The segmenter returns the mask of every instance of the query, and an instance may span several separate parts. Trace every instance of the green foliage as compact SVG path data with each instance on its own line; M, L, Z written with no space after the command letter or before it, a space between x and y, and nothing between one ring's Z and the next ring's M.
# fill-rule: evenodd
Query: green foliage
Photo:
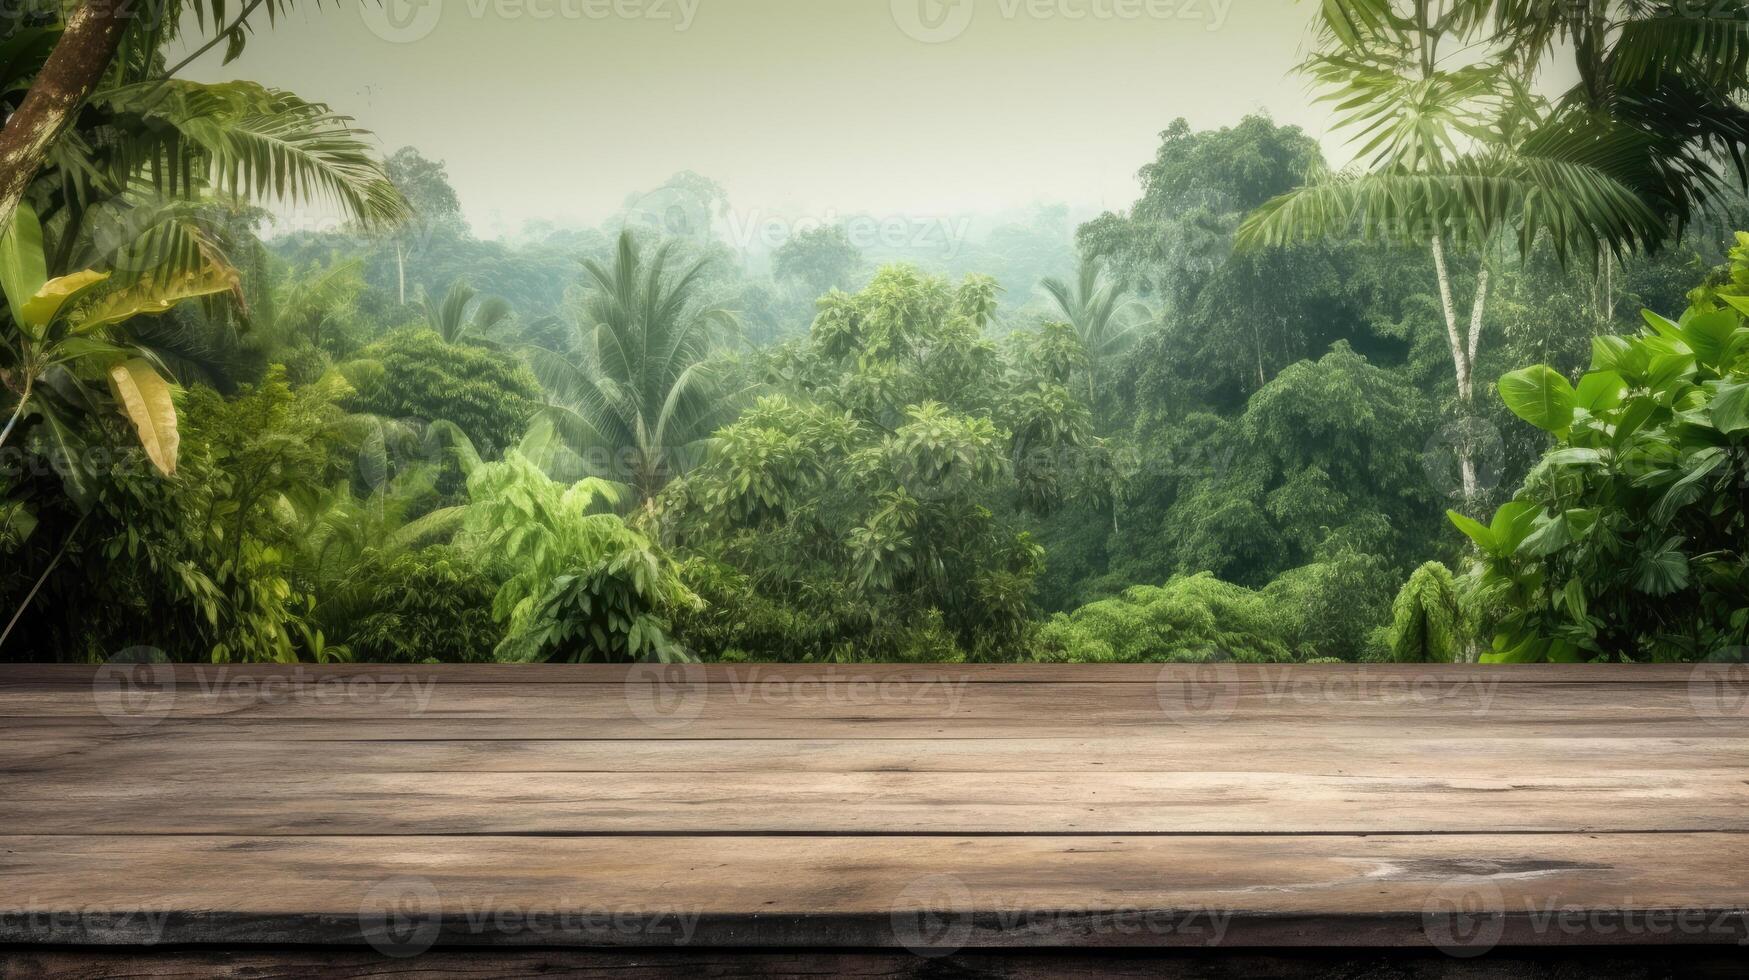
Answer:
M1179 419L1144 419L1138 424L1112 551L1114 569L1130 582L1209 570L1227 580L1260 587L1289 569L1316 561L1326 548L1345 546L1403 566L1432 547L1440 531L1435 491L1426 474L1422 453L1433 427L1425 397L1341 344L1321 359L1293 364L1250 399L1242 415L1230 420L1203 413Z
M14 608L22 599L35 570L53 568L12 646L51 658L102 658L141 643L157 646L175 658L216 661L281 661L343 655L308 627L317 599L298 586L294 556L299 546L290 502L319 494L321 485L343 472L348 423L333 401L340 392L332 386L294 390L277 373L231 400L203 387L183 396L184 442L177 474L166 480L149 469L140 455L108 455L85 513L75 518L58 488L40 476L13 486L10 496L32 504L42 524L4 576L2 591ZM66 559L51 566L49 552L65 544Z
M356 390L345 402L349 410L419 424L442 420L456 424L485 455L492 456L517 443L539 405L539 384L524 366L508 354L467 343L447 343L431 329L405 328L359 350L358 358L341 369Z
M424 309L427 325L448 344L462 343L464 339L477 341L484 340L491 331L511 317L513 311L508 301L496 296L479 297L478 292L465 282L457 281L451 285L440 301L428 296L424 299Z
M1318 143L1294 126L1277 126L1265 116L1247 116L1238 126L1195 133L1184 119L1176 119L1162 135L1156 158L1138 173L1144 192L1127 214L1107 213L1081 227L1076 236L1084 260L1104 260L1118 281L1146 296L1163 298L1173 309L1183 309L1224 258L1236 217L1295 187L1308 172L1323 165Z
M1259 591L1221 581L1208 572L1173 577L1163 587L1139 586L1126 588L1115 597L1093 601L1067 613L1057 613L1040 631L1041 658L1075 661L1148 661L1334 662L1381 659L1382 653L1373 634L1383 616L1390 579L1389 569L1379 557L1345 550L1310 564L1287 571Z
M818 296L831 290L849 288L863 261L862 253L850 241L845 229L840 226L824 226L803 230L791 237L775 250L772 257L774 278L780 281L793 281L807 289L810 295Z
M611 513L595 512L614 503L614 490L604 482L592 478L567 487L551 479L514 449L503 462L482 464L469 475L470 504L466 526L482 554L499 569L504 581L491 604L494 617L507 625L508 634L495 652L498 659L518 662L672 660L689 659L685 650L669 637L668 616L700 602L680 580L673 566L645 537Z
M1384 651L1374 634L1389 612L1390 590L1396 579L1390 563L1383 557L1336 545L1314 562L1283 573L1261 591L1266 597L1279 604L1293 625L1292 636L1295 656L1306 661L1348 662L1384 659Z
M1502 393L1512 411L1556 440L1513 501L1503 506L1488 526L1452 515L1480 551L1469 593L1484 609L1496 632L1487 661L1697 659L1749 642L1749 577L1742 559L1749 537L1741 502L1749 477L1749 334L1741 311L1749 302L1725 292L1690 308L1677 323L1646 311L1648 329L1633 337L1596 337L1591 369L1575 387L1544 366L1503 378Z
M187 83L159 49L178 34L173 4L126 26L119 55L50 154L1 246L0 600L20 611L5 657L95 659L149 643L179 659L427 662L637 660L1466 661L1692 659L1749 644L1743 493L1749 482L1749 234L1676 322L1649 314L1639 337L1609 337L1617 303L1667 308L1715 257L1725 156L1743 171L1744 0L1674 17L1663 3L1326 0L1309 73L1356 139L1357 167L1327 174L1316 140L1261 116L1202 133L1178 119L1163 135L1132 206L1082 225L1071 254L1067 208L1043 207L938 260L963 283L861 253L843 227L805 231L772 253L769 278L715 236L730 207L721 184L679 173L598 231L538 222L493 242L474 237L442 164L408 147L381 165L345 116L254 82ZM0 89L25 92L56 38L43 14L9 14ZM259 241L268 201L333 201L359 227ZM238 52L250 31L199 3L200 28ZM1571 55L1580 84L1550 100L1538 64ZM1464 463L1456 536L1438 518L1455 494L1435 465L1448 455ZM1477 466L1517 494L1483 521L1498 492L1476 482ZM1475 379L1497 377L1499 400L1485 407ZM644 241L620 230L639 223L675 236ZM1474 548L1462 579L1441 563Z
M1383 638L1391 660L1401 663L1442 663L1459 662L1467 658L1475 633L1474 624L1451 570L1440 562L1430 562L1415 570L1392 603L1390 622Z
M547 414L569 445L599 475L631 486L639 503L649 500L678 472L684 471L689 453L726 415L734 400L714 384L705 363L720 332L734 326L732 316L702 302L701 287L710 262L706 259L690 261L671 274L668 264L676 258L676 243L663 241L648 257L641 253L637 239L628 231L620 236L613 264L585 263L589 288L576 321L577 333L571 356L555 350L533 350L529 357L549 396Z
M1029 599L1042 554L1011 518L1017 509L1047 509L1061 499L1098 449L1091 435L1087 408L1063 385L1078 347L1065 329L1021 340L1005 352L982 334L995 302L994 283L973 277L957 288L908 267L887 267L861 293L826 296L809 338L778 350L769 363L776 393L760 399L739 421L718 432L710 460L667 499L673 533L783 603L805 613L809 625L756 654L791 658L902 658L939 645L943 632L968 656L1015 656L1030 627Z
M461 663L490 661L503 633L493 617L493 602L499 587L470 554L453 547L442 546L399 554L365 573L371 589L369 612L345 641L356 660L375 663Z
M1254 591L1221 581L1207 573L1173 578L1163 586L1133 586L1118 597L1095 602L1069 613L1056 615L1041 628L1038 639L1040 660L1076 662L1279 662L1291 660L1293 624L1279 604Z

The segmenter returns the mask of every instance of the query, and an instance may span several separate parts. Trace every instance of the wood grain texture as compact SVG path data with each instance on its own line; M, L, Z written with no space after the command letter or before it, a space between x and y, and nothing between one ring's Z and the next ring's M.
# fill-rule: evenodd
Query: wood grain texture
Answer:
M1615 941L1737 943L1749 937L1740 904L1742 880L1724 880L1712 869L1747 866L1749 837L1741 834L1473 836L853 837L386 838L101 836L0 838L0 869L11 886L0 902L0 922L36 922L46 941L235 942L273 938L355 943L384 907L434 924L443 945L657 945L888 946L904 943L923 915L941 920L958 946L1430 945L1441 937L1428 920L1452 902L1501 917L1501 943L1562 944ZM1647 910L1687 910L1693 932L1636 930L1626 923Z
M547 949L541 950L433 950L412 959L393 959L368 950L286 948L270 950L0 950L0 975L43 980L196 980L301 980L313 976L355 980L454 980L458 977L609 977L613 980L713 979L718 980L819 980L838 977L873 980L1088 980L1114 978L1146 980L1552 980L1606 977L1624 980L1742 980L1741 952L1727 947L1627 947L1601 949L1501 949L1476 959L1455 959L1437 950L1394 950L1388 958L1369 950L974 950L929 959L901 951L820 952L816 951Z
M423 926L438 946L555 946L1079 948L1453 946L1451 909L1481 910L1481 938L1491 945L1737 944L1749 936L1749 677L1733 667L1565 668L747 667L703 668L145 668L126 674L87 666L0 669L0 944L366 944L381 939L385 914Z

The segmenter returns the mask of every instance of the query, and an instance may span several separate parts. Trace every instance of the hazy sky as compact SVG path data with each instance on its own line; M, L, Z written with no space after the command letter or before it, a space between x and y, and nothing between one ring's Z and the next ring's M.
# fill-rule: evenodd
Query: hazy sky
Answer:
M1259 109L1325 138L1326 111L1310 105L1304 80L1290 74L1304 47L1315 3L1290 0L380 0L343 0L342 6L306 4L270 31L263 25L240 60L222 68L217 50L183 73L199 80L246 76L330 103L376 133L386 150L409 144L445 162L475 230L489 235L541 216L595 224L673 172L689 168L723 183L737 209L929 215L1061 201L1082 208L1126 206L1136 195L1135 170L1153 155L1159 131L1181 114L1198 127L1223 126Z

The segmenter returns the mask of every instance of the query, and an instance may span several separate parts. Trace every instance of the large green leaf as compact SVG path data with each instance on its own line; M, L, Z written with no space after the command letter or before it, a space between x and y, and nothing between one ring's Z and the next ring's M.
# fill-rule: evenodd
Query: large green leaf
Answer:
M1682 337L1701 364L1716 367L1723 365L1731 349L1733 335L1739 328L1740 317L1730 310L1716 310L1685 317L1682 327Z
M1490 530L1496 542L1496 554L1503 557L1513 554L1530 533L1538 516L1542 515L1542 509L1537 505L1526 501L1514 500L1503 504L1496 512L1490 523Z
M1722 433L1734 434L1749 428L1749 383L1721 384L1711 403L1711 415L1714 426Z
M1616 371L1591 371L1582 377L1575 393L1576 406L1594 414L1619 406L1628 388L1623 379Z
M0 237L0 289L4 290L14 320L21 328L28 329L24 314L24 306L43 286L47 278L46 263L43 247L43 232L35 210L28 203L20 202L14 213L11 226Z
M1453 510L1448 510L1447 515L1449 520L1485 553L1493 553L1497 545L1493 533L1486 525Z
M1689 558L1681 549L1682 537L1676 536L1670 538L1657 547L1641 552L1634 566L1635 588L1642 592L1656 596L1669 595L1686 587L1690 579Z
M1507 374L1499 382L1500 393L1508 408L1520 418L1541 429L1556 434L1564 433L1571 427L1577 396L1572 385L1560 373L1545 365L1538 365Z
M110 367L107 373L111 391L123 413L133 425L143 448L155 467L165 476L173 476L176 468L179 440L176 413L170 387L144 358L133 358Z

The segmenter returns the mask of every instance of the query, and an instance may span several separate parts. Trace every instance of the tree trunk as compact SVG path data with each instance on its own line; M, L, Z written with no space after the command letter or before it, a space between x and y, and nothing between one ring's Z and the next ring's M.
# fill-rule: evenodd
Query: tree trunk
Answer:
M18 109L0 132L0 228L9 228L13 214L40 169L51 146L72 123L82 102L91 94L115 56L133 8L121 0L87 0L68 18L64 31Z
M1476 290L1470 311L1470 321L1467 337L1461 326L1453 294L1451 279L1442 238L1437 236L1430 240L1450 353L1453 361L1460 410L1467 420L1472 409L1474 371L1478 358L1484 315L1490 284L1490 271L1484 267L1478 271ZM1462 483L1462 492L1466 510L1479 499L1481 490L1473 450L1466 431L1460 438L1456 447Z
M1430 240L1450 354L1453 361L1460 410L1467 416L1470 402L1470 363L1465 342L1460 330L1442 237L1436 236ZM1478 483L1472 452L1467 439L1467 433L1460 433L1455 449L1458 456L1465 510L1477 496Z
M1613 324L1616 313L1616 302L1614 289L1615 263L1606 253L1605 260L1604 292L1605 300L1605 307L1604 311L1606 322Z
M399 304L406 305L405 273L404 250L403 244L397 239L396 244L397 258L398 292Z

